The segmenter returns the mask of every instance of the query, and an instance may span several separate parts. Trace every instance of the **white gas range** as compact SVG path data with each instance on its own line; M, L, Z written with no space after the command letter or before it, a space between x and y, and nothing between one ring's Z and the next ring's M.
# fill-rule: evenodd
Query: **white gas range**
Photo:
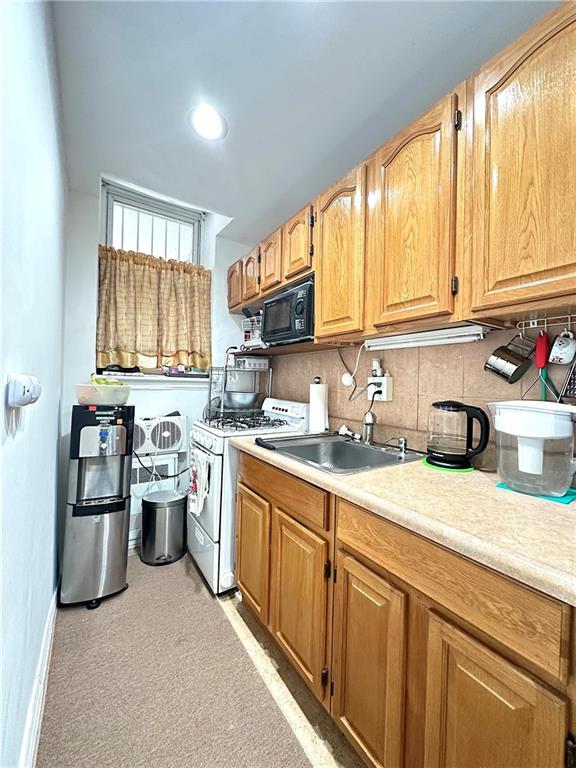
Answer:
M299 433L307 431L309 405L304 403L267 398L263 403L262 412L248 412L244 411L228 412L221 418L212 419L208 422L194 421L190 435L189 457L190 467L190 485L188 497L187 541L189 551L213 592L218 594L232 589L236 584L234 571L235 508L237 465L237 451L230 446L229 438L236 435L257 435L281 432Z

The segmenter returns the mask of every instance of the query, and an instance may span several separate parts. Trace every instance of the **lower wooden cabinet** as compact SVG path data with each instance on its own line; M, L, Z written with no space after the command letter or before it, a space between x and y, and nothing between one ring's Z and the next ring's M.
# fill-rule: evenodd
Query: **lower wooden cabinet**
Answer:
M326 663L326 618L328 593L326 564L328 560L328 545L326 540L305 527L275 506L272 511L270 598L269 627L277 641L295 666L319 698L323 698L326 682L321 675Z
M335 593L333 663L333 715L361 754L372 765L399 768L403 765L403 739L406 621L406 595L352 557L345 555L337 559L338 578Z
M255 613L367 765L373 768L562 768L569 730L576 725L576 684L573 627L573 609L417 535L254 458L241 456L237 503L237 580L246 604Z
M425 768L561 768L564 764L564 746L567 730L567 701L502 657L438 616L432 615L429 625L425 744Z
M270 522L270 503L243 485L239 485L237 490L236 549L236 580L246 602L265 624L268 619L269 594Z

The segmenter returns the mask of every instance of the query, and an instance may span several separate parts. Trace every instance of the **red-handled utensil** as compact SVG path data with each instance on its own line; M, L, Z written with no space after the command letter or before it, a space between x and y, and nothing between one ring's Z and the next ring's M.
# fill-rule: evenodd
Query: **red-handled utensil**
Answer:
M552 394L554 400L558 400L559 395L552 383L547 381L547 367L550 351L550 341L547 331L541 330L536 340L535 351L535 362L538 372L537 376L522 396L523 399L537 382L541 381L541 400L547 400L547 391Z

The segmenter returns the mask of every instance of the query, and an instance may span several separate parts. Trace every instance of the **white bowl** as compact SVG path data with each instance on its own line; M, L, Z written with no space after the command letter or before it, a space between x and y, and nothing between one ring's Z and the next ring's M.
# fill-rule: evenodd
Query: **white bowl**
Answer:
M75 385L75 392L79 404L84 405L124 405L128 400L130 393L130 386L87 384L80 385Z

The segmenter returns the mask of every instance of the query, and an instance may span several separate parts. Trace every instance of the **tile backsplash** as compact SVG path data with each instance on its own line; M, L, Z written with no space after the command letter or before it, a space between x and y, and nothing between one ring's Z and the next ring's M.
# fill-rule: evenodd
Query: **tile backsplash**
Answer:
M429 409L432 401L454 399L483 408L490 415L486 403L495 400L519 399L537 375L534 364L518 383L510 384L493 374L482 370L486 359L497 346L504 344L515 335L514 331L492 331L483 341L471 343L378 352L362 351L356 379L360 387L364 387L372 366L372 359L379 357L383 368L388 369L393 377L393 400L389 402L375 402L374 410L379 428L376 433L376 440L383 440L384 428L386 437L408 432L413 447L425 449ZM344 422L351 424L359 423L368 406L367 395L363 393L353 401L349 399L352 389L342 385L341 377L345 370L336 349L309 353L282 355L273 358L273 393L276 397L307 402L309 398L309 385L317 375L329 386L329 414L332 427L338 427ZM346 348L341 350L348 367L353 370L359 348ZM555 366L552 376L558 387L567 371L567 366ZM540 387L537 383L529 393L530 398L540 397Z

